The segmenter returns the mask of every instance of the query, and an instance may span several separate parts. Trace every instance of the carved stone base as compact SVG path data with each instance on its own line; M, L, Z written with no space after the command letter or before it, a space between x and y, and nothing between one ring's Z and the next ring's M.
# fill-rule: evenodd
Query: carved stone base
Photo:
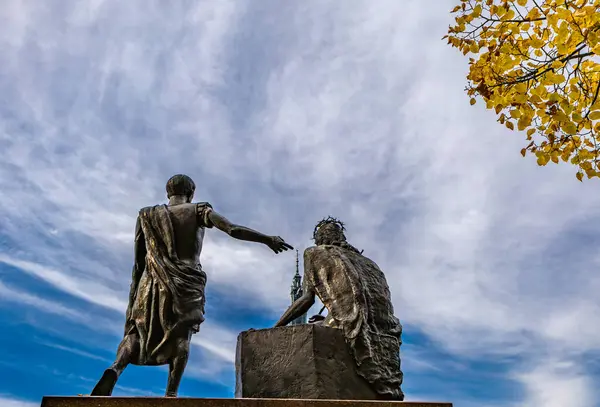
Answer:
M257 330L244 331L238 336L236 366L236 398L286 398L309 399L365 400L376 400L378 396L364 379L356 373L355 364L341 330L311 324Z
M41 407L401 407L452 407L451 403L400 402L389 402L324 400L258 399L211 399L189 398L162 398L140 397L45 397L42 401Z

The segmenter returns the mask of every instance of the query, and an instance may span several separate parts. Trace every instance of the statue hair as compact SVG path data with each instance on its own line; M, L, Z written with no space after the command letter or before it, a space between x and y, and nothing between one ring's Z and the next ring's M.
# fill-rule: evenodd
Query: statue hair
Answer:
M168 181L166 185L167 198L171 198L171 196L185 196L190 197L194 195L195 189L195 184L193 180L188 176L183 174L178 174L171 177Z
M361 254L363 253L349 243L347 241L344 231L346 230L343 222L333 217L329 216L316 223L313 233L313 239L317 245L334 245Z

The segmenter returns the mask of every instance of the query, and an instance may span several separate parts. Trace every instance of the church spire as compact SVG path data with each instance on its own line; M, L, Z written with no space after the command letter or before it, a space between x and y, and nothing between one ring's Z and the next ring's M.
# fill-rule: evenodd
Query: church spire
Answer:
M291 299L292 303L302 296L302 290L301 277L299 273L299 257L298 250L296 250L296 270L292 280L291 289Z
M300 298L303 294L302 282L302 278L299 272L299 254L297 249L296 252L296 267L295 274L292 281L290 293L291 297L291 303L293 303ZM306 313L296 319L289 324L294 325L304 324L307 322Z

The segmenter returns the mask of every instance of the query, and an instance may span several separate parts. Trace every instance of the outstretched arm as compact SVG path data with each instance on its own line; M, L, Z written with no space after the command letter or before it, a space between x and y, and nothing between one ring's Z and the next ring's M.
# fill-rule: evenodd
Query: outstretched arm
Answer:
M208 216L213 225L230 236L236 239L255 242L259 243L268 244L269 240L269 236L263 234L252 229L231 223L228 219L213 210L211 210Z
M275 327L285 326L290 322L306 313L311 307L315 302L315 292L310 288L304 295L297 300L288 308L275 325Z
M208 217L211 223L217 228L234 238L239 240L250 241L264 244L268 246L276 253L277 253L294 248L279 237L275 236L268 236L249 228L231 223L228 219L213 210L208 213Z

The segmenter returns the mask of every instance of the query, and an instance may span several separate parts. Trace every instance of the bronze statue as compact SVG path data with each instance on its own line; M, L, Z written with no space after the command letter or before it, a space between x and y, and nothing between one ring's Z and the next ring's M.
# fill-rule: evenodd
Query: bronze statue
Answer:
M275 326L283 326L308 311L315 301L316 294L328 310L327 318L317 314L308 321L343 330L357 367L357 373L366 380L382 399L395 400L404 400L404 395L401 389L403 375L400 366L400 351L402 327L399 321L394 315L389 288L383 273L375 263L346 241L343 223L330 217L318 223L314 230L313 237L316 245L305 250L304 255L304 294L287 309Z
M248 228L233 224L219 214L207 203L191 203L196 186L190 177L179 174L169 179L166 186L169 203L141 209L137 219L134 250L135 258L123 339L119 345L115 362L104 373L92 392L92 396L110 396L119 376L128 365L170 365L166 393L166 397L177 397L178 388L188 359L191 336L199 331L200 324L204 321L204 314L206 274L202 269L199 259L202 248L205 229L215 227L236 239L262 243L277 253L293 248L278 236L268 236Z

